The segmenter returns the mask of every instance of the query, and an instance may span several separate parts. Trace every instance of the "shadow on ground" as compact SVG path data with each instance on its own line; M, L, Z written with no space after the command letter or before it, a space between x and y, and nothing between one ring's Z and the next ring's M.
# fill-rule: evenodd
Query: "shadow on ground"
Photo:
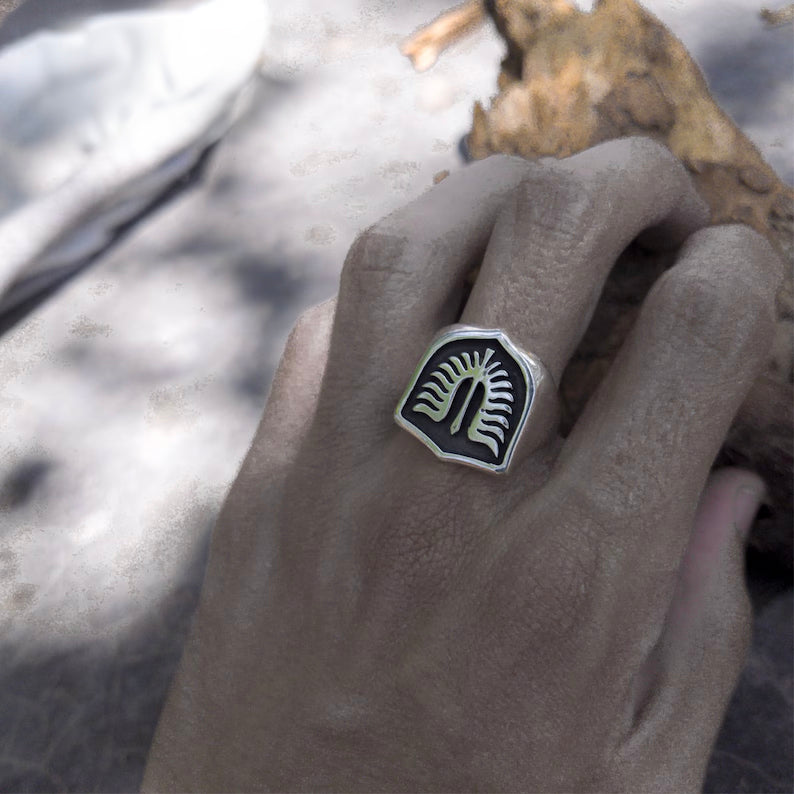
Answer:
M12 792L136 792L141 783L145 760L170 681L174 673L196 603L206 561L210 526L216 515L211 506L195 507L196 536L205 538L190 563L182 582L166 595L155 610L116 641L99 641L53 651L43 649L32 656L0 643L0 658L7 660L0 672L0 790Z

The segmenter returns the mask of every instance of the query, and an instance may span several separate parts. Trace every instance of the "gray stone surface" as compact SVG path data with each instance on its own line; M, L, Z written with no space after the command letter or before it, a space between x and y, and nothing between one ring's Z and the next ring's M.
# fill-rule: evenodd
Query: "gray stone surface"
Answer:
M792 626L794 622L792 590L788 588L756 611L751 655L736 689L710 761L705 789L709 792L790 792L794 786L794 703L792 697L792 670L794 666L794 653L792 647Z
M315 0L272 6L275 29L251 108L212 155L201 181L149 216L103 256L0 335L0 789L7 791L129 791L137 788L146 751L197 598L209 530L256 426L286 335L300 310L333 293L344 256L357 232L430 186L434 172L462 167L457 144L469 127L472 102L493 95L503 44L489 27L454 48L428 73L417 75L396 48L401 38L448 6L445 2L392 3L345 0L328 7ZM666 2L647 3L678 33L702 65L719 99L789 183L794 181L791 141L792 29L765 30L753 2ZM760 605L752 654L709 769L708 791L791 791L791 591Z

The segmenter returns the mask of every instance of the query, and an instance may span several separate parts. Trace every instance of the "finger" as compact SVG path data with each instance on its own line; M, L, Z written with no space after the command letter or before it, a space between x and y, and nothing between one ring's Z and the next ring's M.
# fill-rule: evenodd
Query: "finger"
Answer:
M289 337L273 380L264 412L251 445L221 511L213 534L210 567L223 584L246 580L246 570L252 578L263 573L248 569L267 564L271 556L262 546L272 541L272 533L262 533L262 516L268 514L272 495L282 487L282 479L307 433L313 417L328 353L331 330L336 304L336 296L305 311L298 319ZM224 546L223 552L216 554L215 548Z
M389 433L393 430L391 411L418 361L440 328L458 320L467 273L481 260L501 203L533 165L519 157L493 155L447 177L414 201L397 210L359 235L352 245L341 274L338 307L329 357L327 389L331 394L329 410L337 414L340 395L357 411L357 422L365 423L369 435L373 422Z
M299 317L289 336L272 384L263 416L254 438L249 455L250 465L259 470L266 460L270 467L283 467L293 458L296 450L305 436L309 424L313 416L328 355L332 327L338 298L334 296L304 311Z
M325 363L336 301L334 297L302 313L290 335L271 387L265 411L248 454L226 500L212 536L210 554L200 600L182 659L171 687L147 761L142 791L177 790L176 782L194 779L206 765L207 758L196 758L193 749L206 730L207 714L218 705L212 699L227 702L237 696L234 679L225 672L240 659L240 645L245 643L267 597L275 535L269 525L286 466L292 460L311 423ZM197 688L207 695L203 702L195 697ZM260 659L260 648L251 657Z
M707 225L709 209L697 192L684 166L667 148L647 138L637 137L609 141L562 161L543 160L544 167L531 170L503 206L490 239L479 274L460 321L466 324L504 329L514 342L543 359L556 384L589 324L606 279L621 251L643 230L653 229L654 236L645 238L654 246L678 247L692 232Z
M615 603L632 603L624 618L642 630L646 618L653 623L670 592L688 537L694 511L711 466L738 409L765 364L774 329L774 300L781 274L780 261L767 241L747 226L733 225L698 230L683 246L677 265L665 272L650 291L634 327L565 443L552 476L559 491L590 530L590 537L617 569L631 574L620 578L613 576L608 588Z
M670 762L667 768L689 768L698 791L701 787L706 762L745 661L750 639L752 613L744 576L744 543L765 488L763 481L751 472L729 467L712 474L700 500L689 544L681 565L673 599L659 640L637 675L634 704L634 742L653 742L657 752L666 746Z

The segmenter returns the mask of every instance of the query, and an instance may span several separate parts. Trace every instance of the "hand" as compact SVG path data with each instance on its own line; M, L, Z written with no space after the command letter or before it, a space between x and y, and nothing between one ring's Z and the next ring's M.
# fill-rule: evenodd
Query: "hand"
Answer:
M737 488L751 499L742 522L748 526L762 482L752 473L729 469L706 479L734 415L763 366L772 335L774 295L781 276L779 260L763 238L745 226L704 227L709 215L681 164L663 147L640 137L609 142L562 161L493 156L466 167L359 235L344 264L338 297L303 314L288 342L260 427L216 526L200 606L152 748L144 784L146 790L699 791L709 753L747 650L750 613L743 577L742 541L732 511ZM504 329L516 343L543 359L557 384L588 323L616 256L642 231L655 246L681 247L677 263L652 287L630 336L570 435L516 460L503 477L441 461L393 422L392 413L421 355L441 327L456 322ZM460 314L465 274L481 261L480 275Z

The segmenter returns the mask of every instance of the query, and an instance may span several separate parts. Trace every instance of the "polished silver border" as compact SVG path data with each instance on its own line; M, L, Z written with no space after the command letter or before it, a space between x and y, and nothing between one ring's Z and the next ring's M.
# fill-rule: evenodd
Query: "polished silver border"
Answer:
M442 330L427 350L415 369L408 386L398 403L394 413L395 422L422 442L439 458L495 473L503 473L507 471L528 419L537 401L540 388L548 388L548 383L551 379L545 367L538 358L520 349L513 343L505 332L499 329L485 329L458 324ZM497 339L517 361L525 379L526 394L532 393L532 398L526 401L516 429L501 464L491 464L466 456L446 452L424 433L401 416L401 412L425 366L438 349L450 341L458 339Z

